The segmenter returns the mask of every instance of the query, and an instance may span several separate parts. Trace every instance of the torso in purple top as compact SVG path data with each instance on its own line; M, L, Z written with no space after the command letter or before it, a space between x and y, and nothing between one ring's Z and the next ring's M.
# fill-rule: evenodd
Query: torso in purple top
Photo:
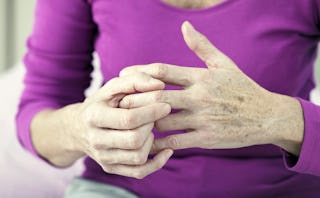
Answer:
M32 115L43 108L50 107L57 107L83 100L82 90L88 85L92 49L96 50L101 61L101 69L105 82L119 75L119 71L127 66L160 62L193 67L206 67L189 49L184 42L180 29L182 22L188 20L216 46L233 60L241 70L263 87L271 91L308 100L310 91L314 87L313 72L313 63L315 58L320 31L319 19L320 1L314 0L270 0L266 1L250 0L227 0L215 6L206 9L190 10L172 7L158 0L92 0L88 2L81 0L40 0L38 4L34 33L29 40L29 52L25 59L28 70L25 89L17 119L19 137L25 147L34 152L30 139L28 127ZM315 140L305 139L298 166L289 168L291 160L279 148L272 145L262 145L238 149L216 150L188 149L176 152L163 169L141 180L107 174L91 159L85 159L86 169L83 177L124 187L142 197L320 197L320 171L320 157L307 152ZM314 126L320 131L320 121L308 119L307 115L314 116L320 115L320 110L306 101L304 106L306 123L305 133L320 141L320 134ZM314 146L312 150L320 151L319 146ZM165 135L154 131L157 137ZM166 89L174 89L169 85Z

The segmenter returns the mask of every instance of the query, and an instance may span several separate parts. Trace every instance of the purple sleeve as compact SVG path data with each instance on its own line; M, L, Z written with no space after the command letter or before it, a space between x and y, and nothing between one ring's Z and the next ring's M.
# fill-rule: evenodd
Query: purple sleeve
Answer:
M304 122L304 133L301 151L299 156L297 157L289 153L282 150L284 160L286 168L292 171L319 176L320 176L320 107L306 100L300 98L296 98L300 103L303 110ZM320 0L315 0L311 2L313 6L312 6L315 18L315 23L320 33Z
M96 27L92 19L91 10L91 6L84 0L38 0L35 13L35 22L33 32L28 41L28 52L25 57L24 61L26 68L26 74L24 80L24 88L16 117L17 133L19 140L24 147L35 155L37 154L33 146L30 134L30 124L33 117L37 112L46 109L54 109L62 107L66 105L82 101L84 100L84 91L90 84L91 79L90 76L92 69L91 62L94 43L96 32Z
M303 110L304 118L304 134L302 146L300 156L296 157L288 153L283 151L284 160L287 168L292 171L309 174L320 176L320 107L310 102L300 98L296 98L299 100Z

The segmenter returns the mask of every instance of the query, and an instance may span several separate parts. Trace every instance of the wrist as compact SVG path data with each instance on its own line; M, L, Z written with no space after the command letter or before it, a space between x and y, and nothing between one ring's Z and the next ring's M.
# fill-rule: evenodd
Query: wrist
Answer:
M34 146L39 155L45 159L52 164L58 167L65 167L70 165L80 158L84 155L80 150L77 150L75 142L71 135L75 133L73 127L74 124L72 119L74 119L73 108L75 108L75 105L70 105L57 110L51 109L44 110L38 113L33 119L31 126L31 133Z
M303 140L304 130L304 122L303 111L300 102L295 98L279 94L272 93L273 97L273 102L274 102L272 110L273 114L272 114L270 130L273 141L271 143L280 147L290 153L297 156L301 153L300 152Z
M78 139L81 137L83 129L81 127L81 122L78 118L82 107L82 103L78 103L70 105L69 105L55 112L56 114L56 119L60 121L62 134L60 135L66 140L62 141L64 145L63 146L64 150L68 153L72 153L73 155L81 157L85 155L83 147L81 143Z

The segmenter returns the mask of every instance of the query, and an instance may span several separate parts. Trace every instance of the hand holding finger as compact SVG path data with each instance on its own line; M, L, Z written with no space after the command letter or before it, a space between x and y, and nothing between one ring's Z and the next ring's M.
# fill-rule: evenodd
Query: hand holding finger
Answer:
M139 175L145 175L157 170L167 161L169 157L168 152L163 152L149 162L147 162L150 151L153 144L154 138L152 131L155 121L164 117L170 113L171 109L170 105L163 103L155 103L135 108L127 109L118 108L120 100L126 95L141 92L160 90L164 88L164 82L153 78L149 75L142 73L133 73L124 77L114 78L107 83L94 95L88 98L80 105L75 117L76 123L79 123L75 129L81 133L75 133L76 144L75 147L85 153L101 165L107 171L108 166L112 167L115 166L119 168L114 168L115 172L123 173L122 175L128 174L131 167L138 172ZM138 167L143 165L145 169Z

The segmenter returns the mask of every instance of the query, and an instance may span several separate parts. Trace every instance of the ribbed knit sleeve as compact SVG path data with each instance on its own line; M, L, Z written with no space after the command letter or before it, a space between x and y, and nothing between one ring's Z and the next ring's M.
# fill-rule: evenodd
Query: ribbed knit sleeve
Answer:
M84 100L84 91L90 84L91 79L90 76L92 69L92 55L96 33L96 26L92 20L91 7L89 3L83 0L38 0L36 5L34 29L27 43L28 51L24 59L26 69L26 73L24 81L24 89L22 94L16 119L17 133L20 141L26 149L37 155L33 146L30 134L30 124L35 114L44 109L57 109L69 104L76 103Z

